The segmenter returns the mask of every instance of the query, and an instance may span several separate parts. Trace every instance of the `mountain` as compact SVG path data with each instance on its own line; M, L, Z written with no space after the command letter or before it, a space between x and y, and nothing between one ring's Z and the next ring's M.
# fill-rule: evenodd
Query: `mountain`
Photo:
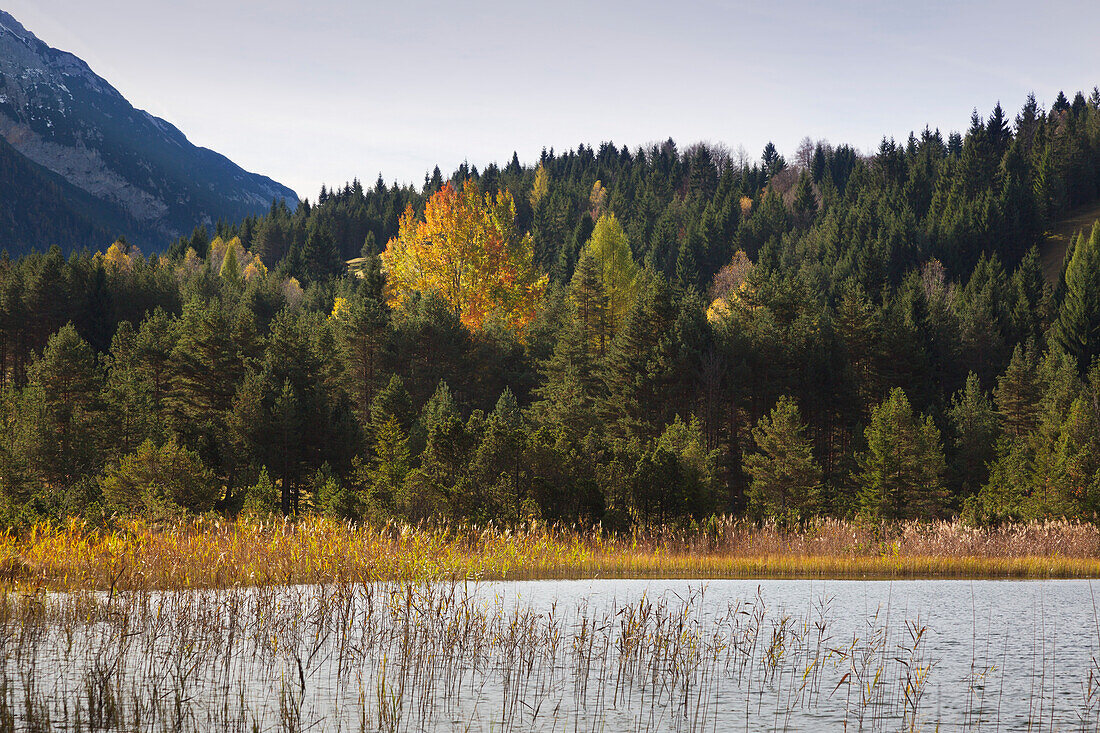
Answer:
M292 207L298 200L294 191L266 177L245 171L221 154L192 144L176 126L136 108L78 57L43 43L6 12L0 10L0 137L5 142L0 147L0 246L16 252L58 244L66 248L103 245L101 233L109 239L124 234L130 241L156 250L200 224L222 219L235 220L268 210L273 200L284 199Z

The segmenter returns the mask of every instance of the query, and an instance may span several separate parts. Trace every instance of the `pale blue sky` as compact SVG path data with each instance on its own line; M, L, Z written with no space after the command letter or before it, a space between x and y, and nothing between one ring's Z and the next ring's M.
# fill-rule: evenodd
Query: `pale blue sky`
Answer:
M543 146L560 149L609 140L632 147L671 136L682 144L703 140L745 147L754 158L770 138L789 158L804 135L871 149L884 134L901 138L926 124L946 130L965 128L973 106L985 115L999 99L1013 117L1030 90L1048 107L1058 90L1088 90L1100 82L1100 3L1093 1L882 2L878 1L731 3L702 0L523 3L490 1L405 2L174 0L6 0L2 6L47 43L78 54L136 105L177 124L189 138L315 198L321 183L340 184L354 177L417 182L438 162L446 174L465 159L476 165L509 160L514 149L525 162L535 159Z

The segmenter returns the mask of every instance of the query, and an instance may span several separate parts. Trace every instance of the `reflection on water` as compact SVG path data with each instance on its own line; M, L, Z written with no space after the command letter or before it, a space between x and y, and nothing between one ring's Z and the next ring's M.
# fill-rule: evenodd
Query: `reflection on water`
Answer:
M3 669L0 678L0 729L239 730L771 730L1095 730L1100 729L1100 637L1092 584L1087 581L770 581L619 580L502 582L421 586L366 585L6 598L2 608Z

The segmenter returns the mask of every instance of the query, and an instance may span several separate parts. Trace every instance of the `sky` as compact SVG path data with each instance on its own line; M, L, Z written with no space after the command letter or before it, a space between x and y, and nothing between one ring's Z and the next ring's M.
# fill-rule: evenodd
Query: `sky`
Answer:
M619 2L455 0L449 2L302 0L5 0L3 7L46 43L78 55L136 106L171 121L193 141L314 199L322 184L339 185L354 178L418 184L437 163L446 175L464 160L474 165L536 160L544 147L559 150L608 141L632 147L673 137L681 146L700 141L723 143L756 158L769 139L790 159L804 136L873 150L884 135L903 140L913 129L965 130L973 108L985 116L999 100L1013 117L1031 91L1046 108L1060 91L1090 90L1100 82L1100 2L1082 1L800 0L747 3L700 0Z

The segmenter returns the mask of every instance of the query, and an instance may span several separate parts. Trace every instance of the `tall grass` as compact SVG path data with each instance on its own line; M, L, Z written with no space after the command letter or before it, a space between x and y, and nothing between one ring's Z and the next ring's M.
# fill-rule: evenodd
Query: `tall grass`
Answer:
M797 533L732 519L715 519L690 529L639 530L625 535L605 534L598 529L533 525L518 529L447 524L422 525L348 525L315 516L293 521L203 518L160 525L127 519L108 531L77 520L59 526L46 524L0 535L0 577L20 585L60 590L101 589L113 592L131 589L206 588L389 580L659 577L710 578L975 578L979 577L1034 578L1100 577L1100 530L1096 526L1062 521L982 529L947 522L872 528L835 520L821 521Z

